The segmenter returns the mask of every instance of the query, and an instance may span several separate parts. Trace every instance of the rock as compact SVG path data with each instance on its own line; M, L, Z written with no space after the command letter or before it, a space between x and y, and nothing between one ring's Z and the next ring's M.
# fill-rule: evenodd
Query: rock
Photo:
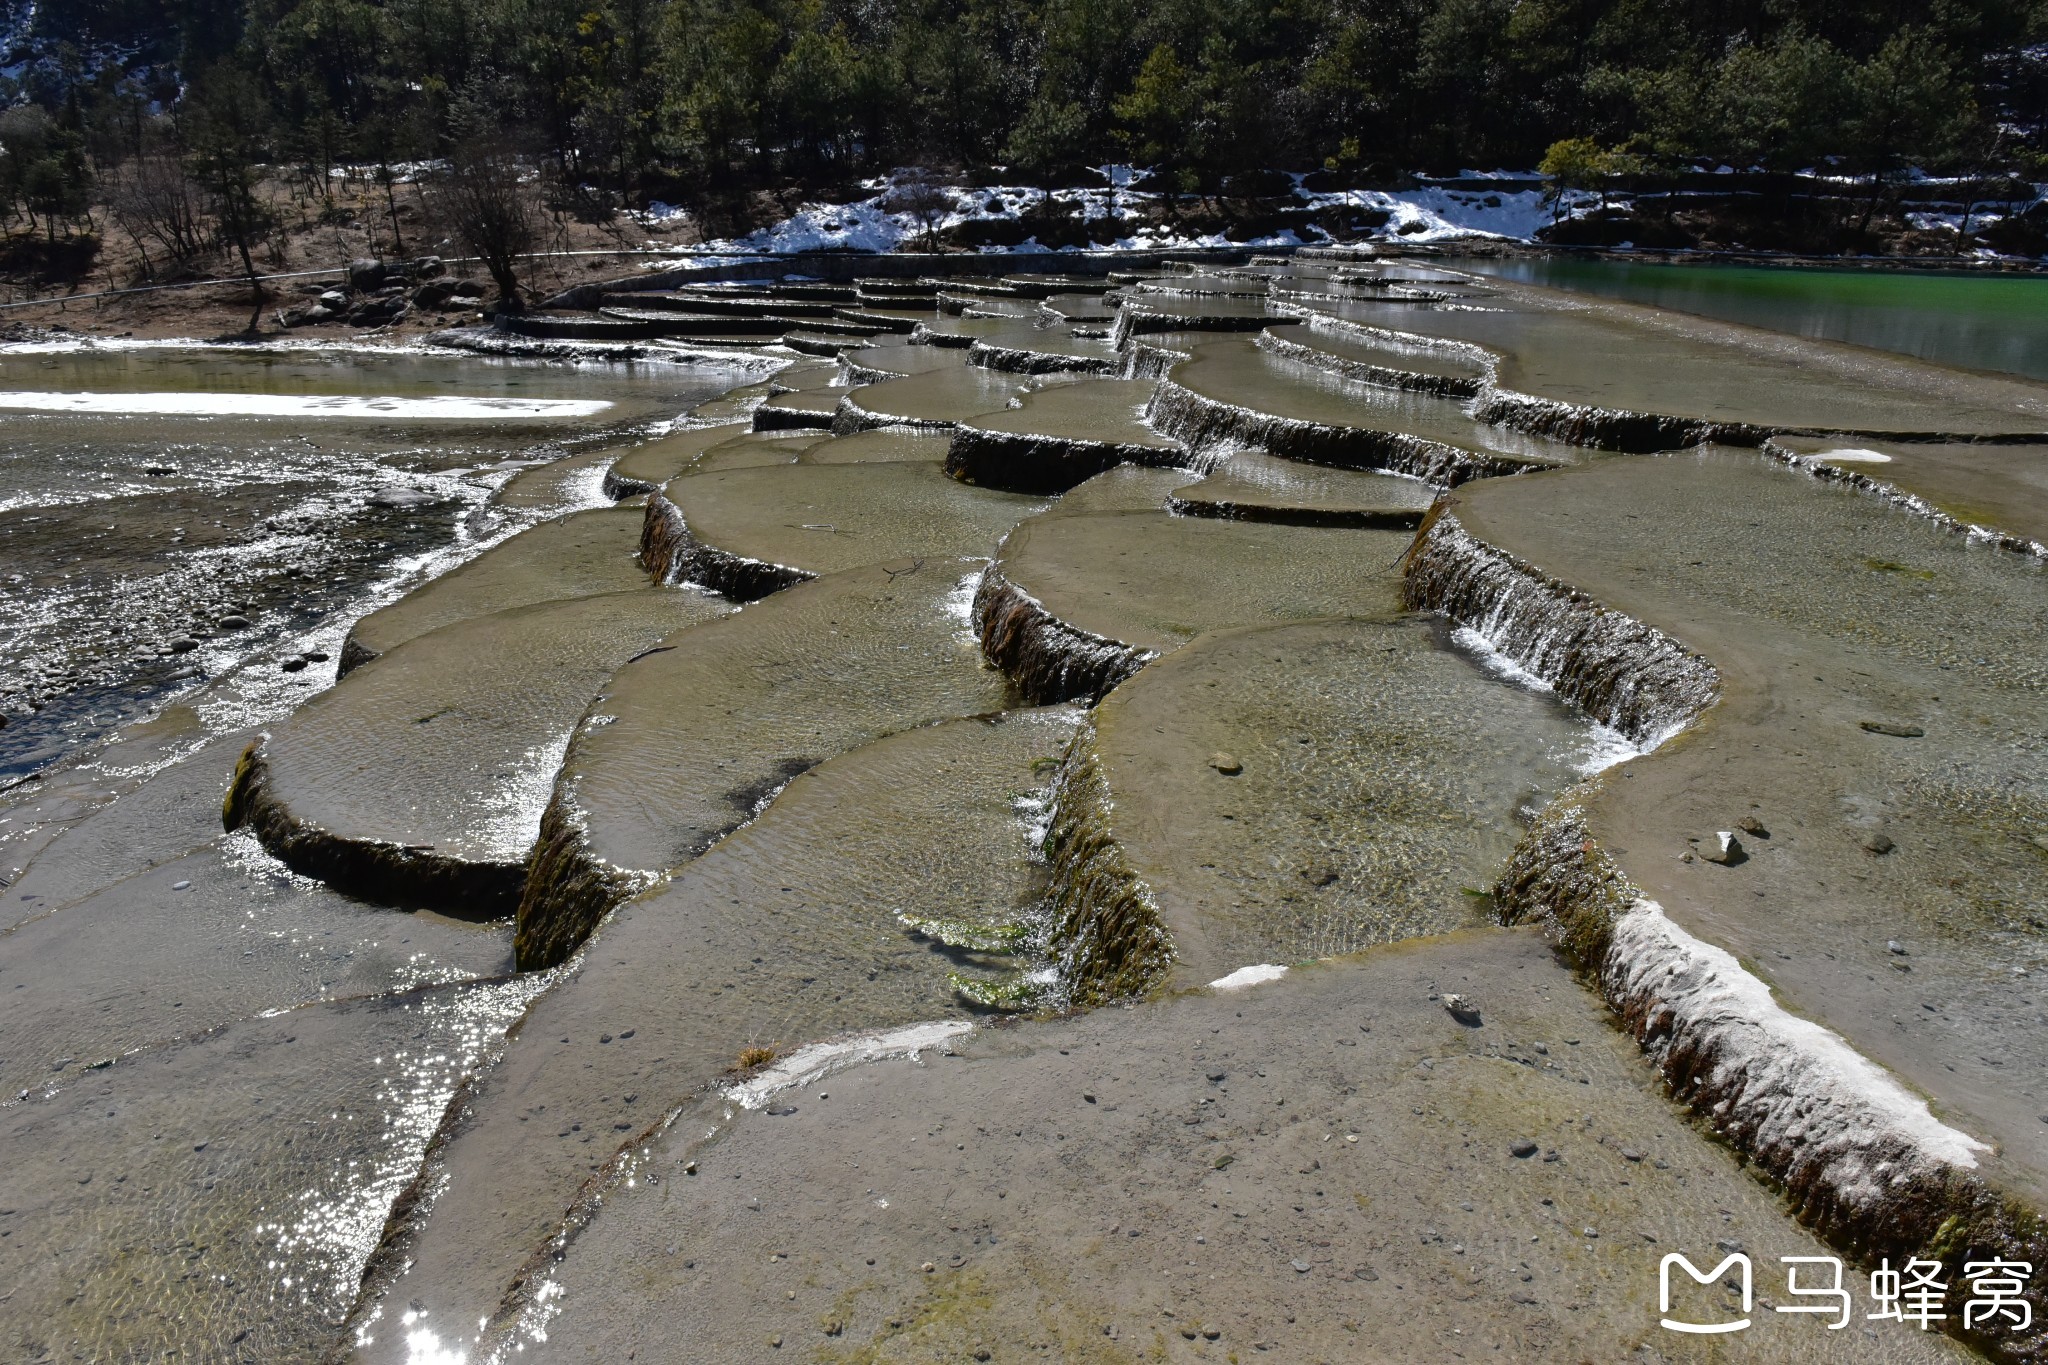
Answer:
M1200 1329L1200 1334L1204 1339L1213 1341L1219 1339L1221 1335L1221 1329L1211 1324L1203 1324ZM1302 1269L1306 1268L1301 1262L1295 1262L1297 1269Z
M1897 940L1888 940L1887 945L1888 951L1893 954L1903 956L1908 954L1907 948Z
M1873 855L1882 856L1891 852L1896 846L1892 840L1882 833L1874 833L1862 840L1861 847Z
M402 293L372 298L358 304L347 313L347 320L350 325L361 327L383 325L400 320L409 312L410 305Z
M1737 835L1731 831L1717 831L1713 849L1701 855L1707 861L1726 866L1732 866L1745 861L1747 855Z
M339 316L343 310L317 301L287 310L279 314L280 323L288 329L327 322Z
M474 280L459 280L453 283L452 297L458 300L472 300L481 299L486 291L486 285L482 282Z
M1312 1268L1309 1262L1298 1259L1294 1259L1290 1263L1295 1272L1299 1274L1307 1274Z
M1447 994L1442 997L1443 1006L1457 1022L1468 1027L1479 1027L1483 1022L1480 1008L1477 1002L1457 994Z
M374 258L358 258L348 263L347 276L350 288L358 292L370 292L382 287L387 273L384 263Z
M1870 733L1888 736L1907 738L1924 736L1925 732L1923 728L1917 725L1875 720L1864 720L1859 723L1861 729Z
M1509 1148L1511 1155L1519 1159L1525 1159L1535 1155L1540 1148L1537 1143L1527 1138L1518 1138L1510 1141Z
M317 296L316 302L321 305L337 313L345 310L348 305L348 296L343 291L335 289L326 289Z
M1234 776L1239 774L1244 770L1241 761L1231 754L1219 751L1211 755L1207 764L1225 776Z
M425 255L413 259L407 266L408 273L412 278L424 280L434 278L445 273L446 267L443 258L435 255Z
M1745 816L1736 822L1738 830L1753 837L1764 838L1769 838L1769 831L1756 816Z
M238 630L248 628L251 623L247 617L239 614L231 614L219 618L217 624L220 629L227 630Z
M455 296L455 282L440 280L434 280L420 286L411 294L411 302L420 307L438 309L450 303Z
M167 651L172 654L182 654L194 651L199 647L199 642L195 639L186 637L170 641L166 647Z
M330 659L330 655L323 651L307 651L302 656L310 663L324 663Z
M431 505L437 501L432 495L414 489L397 486L385 486L373 490L366 501L371 507L405 510Z
M282 660L279 665L282 670L291 673L303 671L307 666L307 660L294 656Z

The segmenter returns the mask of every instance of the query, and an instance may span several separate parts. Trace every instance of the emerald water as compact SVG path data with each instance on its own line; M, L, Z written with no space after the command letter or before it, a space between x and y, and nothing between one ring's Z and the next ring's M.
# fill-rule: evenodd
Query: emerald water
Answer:
M1605 296L1800 335L1901 353L1941 364L2048 379L2048 277L1701 264L1672 264L1570 259L1458 260L1460 266L1518 281Z

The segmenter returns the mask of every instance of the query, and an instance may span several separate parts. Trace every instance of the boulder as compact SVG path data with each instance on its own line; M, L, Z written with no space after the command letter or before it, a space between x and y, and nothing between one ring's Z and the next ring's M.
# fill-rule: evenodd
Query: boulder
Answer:
M382 286L386 279L387 271L383 262L373 258L358 258L351 261L348 267L348 283L352 290L365 293L374 291Z

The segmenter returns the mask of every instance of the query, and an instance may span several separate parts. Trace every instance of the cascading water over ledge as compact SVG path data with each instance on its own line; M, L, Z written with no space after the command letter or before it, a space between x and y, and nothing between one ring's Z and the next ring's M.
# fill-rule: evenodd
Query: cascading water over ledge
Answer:
M1159 383L1145 415L1154 428L1199 452L1221 447L1254 448L1284 458L1355 469L1380 469L1413 476L1440 487L1454 487L1471 479L1522 473L1532 467L1527 461L1463 449L1403 432L1340 426L1259 412L1201 395L1168 377Z
M1077 1004L1098 1004L1142 994L1163 977L1173 957L1171 940L1148 887L1132 868L1110 825L1111 794L1095 753L1093 726L1084 724L1074 737L1053 783L1049 819L1042 849L1049 868L1047 903L1051 919L1048 945L1071 1000Z
M967 364L999 372L1033 375L1054 374L1082 374L1108 376L1120 372L1124 364L1121 357L1106 355L1067 354L1001 345L977 339L969 346Z
M1479 381L1453 376L1433 375L1350 359L1277 335L1269 328L1260 333L1255 342L1259 349L1275 356L1313 367L1349 380L1375 386L1448 398L1471 398L1480 391Z
M986 658L1012 680L1022 694L1037 705L1079 700L1093 703L1156 656L1153 651L1138 648L1068 625L1003 575L1000 560L984 570L972 601L972 618Z
M379 903L428 909L470 920L500 919L514 911L521 897L526 871L524 860L493 860L445 855L429 847L409 846L386 840L344 837L300 817L275 789L264 749L264 737L250 743L238 762L222 805L222 826L231 832L247 825L270 854L300 875L316 878L341 891Z
M1094 475L1124 464L1158 467L1182 467L1201 474L1221 463L1218 456L1193 456L1173 448L1000 430L969 424L957 428L949 444L944 469L949 476L983 487L1021 493L1062 494Z
M1438 612L1485 637L1494 647L1551 685L1564 698L1639 745L1687 726L1713 702L1719 690L1719 675L1710 663L1662 632L1603 606L1584 594L1470 535L1441 503L1419 531L1406 557L1403 596L1412 609Z
M691 533L679 507L657 492L649 497L638 554L643 568L659 583L693 582L739 601L752 601L816 576L805 570L741 557L703 543Z
M1919 1257L1951 1263L2000 1259L2039 1264L2048 1256L2048 1223L2025 1204L1992 1188L1977 1172L1991 1147L1937 1119L1926 1104L1834 1032L1780 1008L1767 985L1732 955L1687 933L1633 885L1589 830L1584 804L1598 791L1598 779L1554 801L1535 821L1491 892L1503 923L1542 922L1591 982L1678 1098L1785 1190L1800 1220L1868 1262ZM1963 1334L1995 1360L2037 1363L2048 1345L2048 1323L2027 1329Z
M1773 438L1762 443L1761 450L1768 457L1797 468L1817 479L1849 486L1929 521L1948 532L1965 536L1970 540L2040 560L2048 560L2048 543L1962 520L1891 483L1828 460L1825 453L1805 454L1789 448Z

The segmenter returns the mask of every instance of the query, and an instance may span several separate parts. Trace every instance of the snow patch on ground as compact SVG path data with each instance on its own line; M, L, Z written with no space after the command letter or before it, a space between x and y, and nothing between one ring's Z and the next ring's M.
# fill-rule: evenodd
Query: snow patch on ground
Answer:
M923 1050L935 1048L972 1030L973 1024L963 1020L924 1022L890 1031L865 1034L844 1040L810 1044L765 1068L751 1078L726 1089L727 1098L746 1109L760 1109L776 1092L804 1086L856 1065L893 1058L916 1059Z
M1472 186L1427 186L1401 191L1294 192L1301 207L1376 210L1388 213L1387 234L1415 243L1470 237L1528 239L1552 218L1540 190L1512 187L1530 183L1527 172L1467 173ZM913 214L892 209L895 181L879 177L864 184L871 196L854 202L809 204L787 219L744 236L688 249L718 258L734 254L780 255L823 250L890 252L915 248L925 236L925 226ZM1027 186L946 187L952 205L933 222L939 233L969 223L1021 219L1048 201L1088 222L1129 221L1155 207L1157 195L1142 188L1142 172L1129 166L1094 167L1104 185L1044 190ZM1287 230L1244 241L1148 223L1131 233L1105 229L1094 246L1121 250L1287 247L1328 240L1319 229ZM640 216L649 224L681 222L688 214L672 205L658 204ZM1017 246L985 249L1015 254L1048 250L1032 238Z
M1287 966L1272 964L1256 964L1242 967L1208 983L1212 989L1228 991L1242 989L1280 979L1288 970Z

